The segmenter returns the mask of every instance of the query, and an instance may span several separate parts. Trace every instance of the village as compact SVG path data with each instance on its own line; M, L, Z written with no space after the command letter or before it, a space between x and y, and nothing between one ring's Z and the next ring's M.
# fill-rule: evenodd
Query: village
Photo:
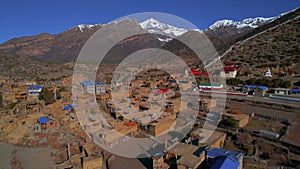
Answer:
M78 85L86 96L95 97L97 102L98 110L105 119L110 127L114 129L118 134L99 129L95 130L101 123L91 118L80 120L80 110L76 109L76 105L72 96L72 82L71 77L58 81L39 84L34 81L28 81L14 82L8 79L2 80L0 84L1 93L1 117L0 124L1 142L31 148L48 148L53 166L57 168L82 168L87 169L120 166L121 161L111 153L104 150L94 142L97 140L111 147L125 140L136 138L145 138L158 137L167 133L170 128L174 128L175 121L181 118L179 114L180 111L188 112L193 109L198 113L190 119L186 118L184 122L194 121L189 132L176 144L172 145L171 140L164 142L163 151L144 158L142 163L144 168L221 168L225 165L233 169L248 168L259 166L273 166L280 165L284 166L299 165L300 157L299 137L296 132L300 122L299 111L300 89L294 88L272 88L262 85L252 85L237 86L222 84L210 84L207 80L208 73L195 68L185 71L194 75L200 82L197 88L192 88L192 82L184 82L183 88L198 91L201 97L195 98L196 100L182 100L178 84L179 80L178 76L155 70L144 72L139 75L128 84L116 82L109 84L105 82L96 82L90 79L82 80ZM218 126L209 138L203 142L199 132L203 128L206 121L213 115L209 113L211 108L218 106L218 102L212 98L211 94L228 96L224 112L216 113L219 122ZM221 74L227 78L236 78L237 70L233 64L226 64ZM129 89L128 98L120 93L112 96L113 91L123 89ZM268 69L263 77L271 79L272 73ZM133 168L139 168L141 163L132 163ZM86 133L97 132L92 137ZM98 111L88 113L95 114Z

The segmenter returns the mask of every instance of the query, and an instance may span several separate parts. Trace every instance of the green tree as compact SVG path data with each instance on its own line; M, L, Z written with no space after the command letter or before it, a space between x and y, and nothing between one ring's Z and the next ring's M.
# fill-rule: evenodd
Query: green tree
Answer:
M54 93L46 88L43 88L40 94L39 95L39 100L44 100L46 105L51 104L55 102L54 95Z
M62 92L66 91L65 87L60 87L58 91L61 92Z
M13 110L17 103L13 102L8 105L7 106L6 108Z
M299 86L300 86L300 80L296 82L295 81L294 85Z
M250 143L246 143L243 147L244 150L246 151L247 155L253 155L254 151L254 146Z
M223 126L229 127L232 128L237 129L239 126L238 122L232 117L227 117L229 118L225 118L222 122Z

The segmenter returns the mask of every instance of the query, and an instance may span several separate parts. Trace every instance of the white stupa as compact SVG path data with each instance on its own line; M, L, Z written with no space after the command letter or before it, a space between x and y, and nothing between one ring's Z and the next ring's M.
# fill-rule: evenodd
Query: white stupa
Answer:
M269 70L267 70L266 74L265 72L265 77L272 77L271 71Z

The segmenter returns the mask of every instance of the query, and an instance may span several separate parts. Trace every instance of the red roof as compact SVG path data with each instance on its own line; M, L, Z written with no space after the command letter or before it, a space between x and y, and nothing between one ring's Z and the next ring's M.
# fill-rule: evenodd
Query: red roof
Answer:
M200 76L209 76L209 73L207 72L199 72L200 74Z
M163 88L161 89L157 89L159 90L154 93L155 94L163 94L167 92L169 90L167 88Z
M199 71L193 68L192 70L191 68L191 72L194 74L192 75L199 75L201 73Z
M192 67L191 72L194 74L192 75L201 76L209 76L208 72L200 72L197 70L193 68Z
M230 64L231 65L228 64L226 65L225 65L223 69L224 69L225 72L234 71L236 71L236 67L235 69L234 65Z

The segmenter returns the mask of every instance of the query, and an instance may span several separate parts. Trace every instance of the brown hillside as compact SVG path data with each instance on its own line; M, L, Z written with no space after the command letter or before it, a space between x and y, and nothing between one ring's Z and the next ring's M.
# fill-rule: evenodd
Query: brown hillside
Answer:
M296 73L300 73L299 65L300 63L300 26L299 28L300 22L299 17L295 18L283 24L278 25L259 34L247 40L238 45L230 52L224 57L224 63L230 61L239 66L241 75L246 74L252 73L256 75L262 75L267 69L271 69L273 73L283 73L291 71L296 71Z

